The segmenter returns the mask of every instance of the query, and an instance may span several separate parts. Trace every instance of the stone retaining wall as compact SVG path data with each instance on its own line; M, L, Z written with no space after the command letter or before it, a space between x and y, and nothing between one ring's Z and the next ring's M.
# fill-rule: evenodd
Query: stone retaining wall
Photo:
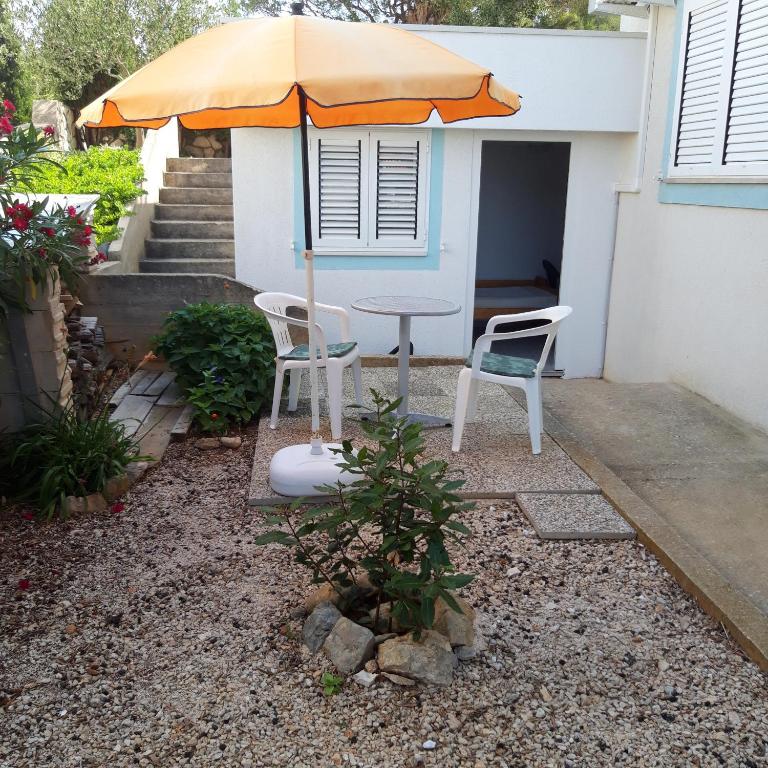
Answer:
M168 313L186 305L203 301L220 302L253 306L253 297L260 291L234 279L218 275L178 274L102 274L90 275L80 292L84 314L98 316L100 325L104 327L108 350L118 359L139 362L151 348L150 338L159 332Z

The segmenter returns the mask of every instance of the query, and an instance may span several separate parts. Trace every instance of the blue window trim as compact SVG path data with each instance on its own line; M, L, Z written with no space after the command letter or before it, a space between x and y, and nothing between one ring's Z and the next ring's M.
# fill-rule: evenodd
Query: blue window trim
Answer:
M389 256L371 255L339 256L315 254L314 263L315 270L438 270L440 266L440 251L443 187L444 157L444 129L432 129L431 135L427 254L415 256ZM304 262L301 253L304 248L303 213L303 199L300 186L301 172L301 155L300 132L296 128L294 132L293 195L293 223L295 250L295 268L304 270Z
M739 208L768 209L768 184L734 182L721 184L706 182L669 182L662 180L659 186L658 199L659 203ZM681 0L677 5L674 46L668 100L667 120L663 152L663 173L666 174L669 160L675 111L677 107L676 95L678 66L679 58L682 53L682 33L684 22L684 4Z

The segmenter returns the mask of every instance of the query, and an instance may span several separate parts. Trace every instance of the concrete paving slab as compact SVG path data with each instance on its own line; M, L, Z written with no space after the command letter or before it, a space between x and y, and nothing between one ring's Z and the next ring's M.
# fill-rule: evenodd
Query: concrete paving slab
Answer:
M515 496L519 507L530 521L539 537L543 539L561 540L582 539L630 539L635 537L635 531L616 511L607 499L598 494L542 494L520 493Z
M461 453L455 454L451 451L452 428L424 430L427 456L445 459L466 481L462 494L468 498L508 498L521 491L566 491L598 494L599 488L568 456L555 442L545 435L540 456L532 455L527 430L527 414L501 387L487 386L481 393L478 421L466 425ZM268 417L264 415L259 426L259 439L255 456L249 500L252 505L267 505L286 502L273 493L268 482L269 461L276 451L289 445L307 442L309 438L309 401L302 398L295 413L287 414L284 402L276 430L270 430ZM411 381L415 390L410 403L411 409L449 417L453 414L453 390L457 367L437 367L413 370ZM389 368L363 369L365 383L378 389L396 382L396 372ZM359 446L365 443L355 409L348 408L343 423L343 436ZM344 396L346 404L354 401L350 382ZM304 385L301 395L308 394L308 388ZM444 395L428 394L436 392L451 393ZM322 426L327 431L327 421Z

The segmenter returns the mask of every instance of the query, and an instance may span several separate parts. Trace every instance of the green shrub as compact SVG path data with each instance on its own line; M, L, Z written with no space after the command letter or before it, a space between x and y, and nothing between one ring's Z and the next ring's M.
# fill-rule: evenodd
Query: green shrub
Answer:
M196 421L206 431L223 432L232 423L247 423L258 414L264 402L270 395L274 380L274 360L276 352L272 336L265 318L248 307L234 304L211 304L206 302L187 306L170 314L164 324L162 332L153 340L155 351L163 356L175 372L189 402L196 407Z
M343 441L337 466L359 478L350 485L322 488L333 498L329 504L298 511L306 503L299 498L287 512L271 515L266 522L273 528L256 539L256 544L278 543L294 549L296 562L312 570L313 582L329 582L341 596L340 608L359 623L368 622L369 611L375 607L373 625L377 627L382 604L390 601L389 630L394 620L417 634L433 625L436 601L441 598L452 610L461 611L451 592L468 584L474 576L456 572L445 545L447 541L460 542L470 532L455 516L475 505L462 501L456 492L465 481L449 479L448 463L441 460L423 461L422 426L393 415L400 401L390 402L372 390L378 416L376 422L361 421L362 430L378 447L362 447L355 453L350 441ZM374 591L373 598L359 586L360 573L364 571Z
M102 491L110 478L123 474L128 464L139 459L136 441L125 434L124 425L110 421L106 409L94 419L81 419L77 414L77 410L71 403L65 408L55 405L49 410L42 411L40 420L5 438L0 454L1 493L15 500L33 503L42 515L50 519L61 506L66 496L84 496Z
M49 164L25 186L28 191L47 194L99 194L100 198L94 209L94 233L99 244L119 238L118 221L126 212L126 204L142 194L141 184L145 178L137 150L117 149L105 147L91 147L85 151L78 151L58 156L57 165Z

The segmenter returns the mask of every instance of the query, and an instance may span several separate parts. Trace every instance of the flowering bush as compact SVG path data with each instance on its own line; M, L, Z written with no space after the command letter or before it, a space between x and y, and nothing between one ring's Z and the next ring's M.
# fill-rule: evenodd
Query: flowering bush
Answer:
M0 109L0 239L0 311L6 311L9 306L27 308L26 296L28 290L33 296L37 286L58 272L65 285L72 287L76 281L78 268L87 258L85 247L91 243L92 230L73 207L51 206L48 199L33 201L21 199L12 191L30 183L46 165L53 162L49 156L54 134L53 128L48 127L39 134L33 126L23 129L13 124L15 108L10 101L4 100Z
M195 406L197 422L204 431L224 432L231 423L247 423L258 414L273 385L275 348L272 336L264 317L247 306L203 303L185 307L170 314L164 324L162 332L154 339L155 351L163 355L177 375L177 379L189 402Z

